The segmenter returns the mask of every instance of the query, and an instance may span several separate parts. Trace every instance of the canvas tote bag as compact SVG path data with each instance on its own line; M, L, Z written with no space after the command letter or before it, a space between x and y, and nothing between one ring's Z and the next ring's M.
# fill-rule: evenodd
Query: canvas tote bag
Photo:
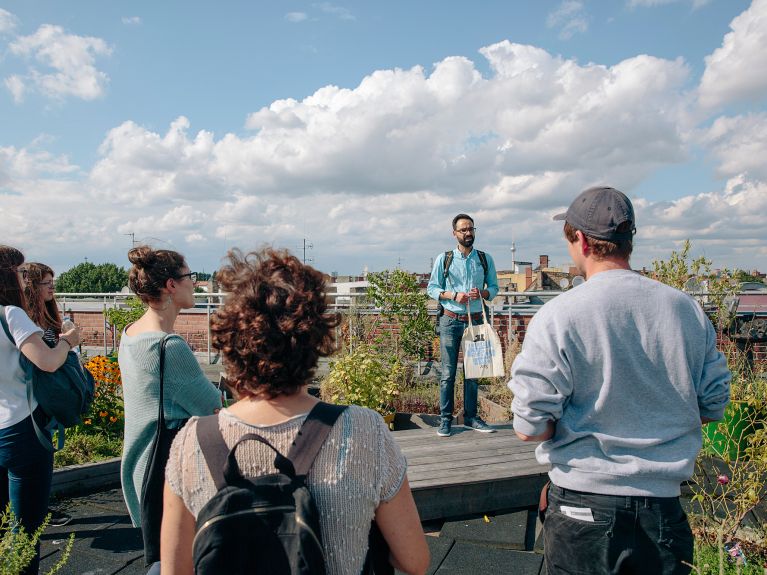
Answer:
M472 324L471 313L468 313L468 326L464 331L462 343L464 370L464 378L469 379L486 378L503 376L505 372L500 338L488 322L483 301L482 310L484 323L478 325Z

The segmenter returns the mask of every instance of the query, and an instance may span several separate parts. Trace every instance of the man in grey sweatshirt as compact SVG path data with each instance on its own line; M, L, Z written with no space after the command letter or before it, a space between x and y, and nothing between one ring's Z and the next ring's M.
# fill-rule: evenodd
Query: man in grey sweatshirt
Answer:
M680 483L691 477L701 442L701 424L720 419L729 400L729 371L724 357L716 348L716 332L700 306L688 295L630 270L629 262L635 230L634 208L626 196L613 188L591 188L581 193L558 219L564 219L568 251L587 281L545 304L534 316L512 369L514 429L524 441L543 441L536 451L537 461L550 466L551 485L544 527L545 561L548 574L569 573L645 573L649 575L689 573L694 543L687 519L679 503Z

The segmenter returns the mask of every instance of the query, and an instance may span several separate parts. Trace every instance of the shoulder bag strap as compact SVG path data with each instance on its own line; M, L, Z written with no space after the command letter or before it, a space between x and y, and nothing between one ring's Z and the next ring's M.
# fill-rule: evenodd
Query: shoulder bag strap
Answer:
M337 419L348 406L318 402L310 412L295 439L288 454L288 459L293 462L296 474L300 476L307 475L315 459Z
M164 407L164 372L165 354L166 346L169 336L166 334L163 338L160 343L159 366L159 401L158 424L158 430L160 425L165 426Z

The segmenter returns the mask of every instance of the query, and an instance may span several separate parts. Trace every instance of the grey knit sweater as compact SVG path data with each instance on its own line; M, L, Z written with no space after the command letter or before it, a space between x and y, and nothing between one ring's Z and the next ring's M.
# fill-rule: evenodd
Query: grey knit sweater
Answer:
M536 313L528 328L521 353L514 362L509 385L515 395L512 405L515 429L529 436L545 432L547 420L557 421L555 435L535 451L539 462L551 465L550 477L557 486L586 492L623 495L674 496L680 494L680 483L692 475L695 457L701 446L701 416L719 420L729 400L729 373L724 356L717 350L715 330L698 304L688 295L629 270L613 270L595 274L589 281L549 301Z

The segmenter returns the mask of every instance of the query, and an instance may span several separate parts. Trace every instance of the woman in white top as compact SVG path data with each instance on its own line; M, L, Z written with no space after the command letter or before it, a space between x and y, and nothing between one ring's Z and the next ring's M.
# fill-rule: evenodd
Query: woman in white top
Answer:
M41 370L53 372L63 364L70 349L80 344L81 337L78 329L74 328L60 335L58 343L52 349L42 339L43 330L30 319L25 311L24 282L26 271L18 269L25 262L20 250L0 244L0 305L2 309L3 330L0 334L0 508L4 510L9 501L13 512L27 532L33 532L43 523L48 504L53 466L53 454L40 443L33 428L32 417L43 427L48 419L33 399L31 409L27 399L26 378L19 362L21 353ZM39 548L38 553L24 573L38 573Z
M288 253L268 249L244 256L238 249L229 253L229 262L220 269L216 279L228 297L211 322L213 345L222 353L228 382L239 401L218 414L218 426L229 448L242 436L254 430L285 455L305 419L318 400L306 391L320 356L327 356L334 351L334 330L339 318L328 314L323 275ZM374 517L390 549L390 562L402 572L424 574L429 562L429 552L406 475L406 460L380 415L363 407L349 406L337 420L307 476L307 485L317 506L327 575L360 574L365 560L371 521ZM217 491L196 437L197 418L193 418L175 439L167 467L161 543L162 574L190 574L194 572L192 551L196 516ZM235 452L242 475L254 477L274 473L274 452L259 441L246 441Z

